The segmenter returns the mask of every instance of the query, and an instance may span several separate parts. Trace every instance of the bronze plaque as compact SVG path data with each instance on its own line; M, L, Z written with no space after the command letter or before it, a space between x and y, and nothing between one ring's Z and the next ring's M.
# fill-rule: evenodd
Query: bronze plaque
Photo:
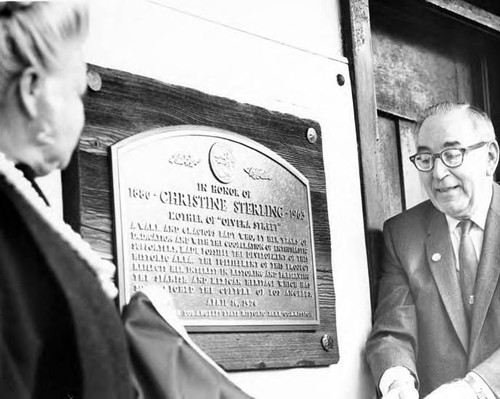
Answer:
M120 141L111 147L118 272L121 305L125 304L133 293L150 284L158 285L173 297L180 318L189 330L232 331L313 329L319 325L319 318L309 185L308 180L292 166L275 153L258 143L235 133L201 126L178 126L145 132Z

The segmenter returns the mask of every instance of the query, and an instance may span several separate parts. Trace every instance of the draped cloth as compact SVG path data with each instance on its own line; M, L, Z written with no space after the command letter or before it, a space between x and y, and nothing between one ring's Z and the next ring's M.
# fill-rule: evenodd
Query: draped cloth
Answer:
M245 399L252 398L229 379L228 375L200 349L193 343L176 317L174 307L163 292L154 291L155 286L149 291L136 293L124 309L123 317L126 333L130 348L135 381L139 399Z

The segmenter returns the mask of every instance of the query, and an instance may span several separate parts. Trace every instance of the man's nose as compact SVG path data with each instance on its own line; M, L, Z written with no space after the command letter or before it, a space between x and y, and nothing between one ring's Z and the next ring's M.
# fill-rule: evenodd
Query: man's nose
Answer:
M434 163L433 174L434 178L441 180L449 174L449 169L443 162L440 158L436 158Z

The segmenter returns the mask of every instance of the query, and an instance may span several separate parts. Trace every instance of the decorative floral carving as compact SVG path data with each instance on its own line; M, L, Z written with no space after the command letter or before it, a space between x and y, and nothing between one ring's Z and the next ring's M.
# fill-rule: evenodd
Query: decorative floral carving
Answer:
M195 158L191 155L190 154L186 154L174 153L176 154L172 154L169 160L169 163L188 167L192 168L193 167L199 164L201 160L199 158Z
M247 167L249 168L244 168L244 170L249 176L250 177L255 180L272 180L272 178L269 174L269 172L263 169L252 167Z

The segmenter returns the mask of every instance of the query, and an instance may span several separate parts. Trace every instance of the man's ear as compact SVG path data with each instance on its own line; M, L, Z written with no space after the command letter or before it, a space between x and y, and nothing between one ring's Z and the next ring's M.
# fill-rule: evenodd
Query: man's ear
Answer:
M487 174L488 176L492 176L494 174L499 161L499 156L500 152L498 142L495 140L488 144L488 163Z
M30 118L34 118L38 116L38 98L41 94L42 88L42 74L38 68L32 66L23 70L23 71L19 80L19 92L21 105Z

